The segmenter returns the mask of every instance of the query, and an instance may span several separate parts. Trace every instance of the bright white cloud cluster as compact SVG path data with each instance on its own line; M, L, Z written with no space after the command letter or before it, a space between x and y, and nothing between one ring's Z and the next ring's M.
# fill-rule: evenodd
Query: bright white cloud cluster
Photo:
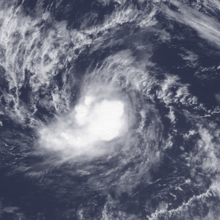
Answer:
M124 104L120 101L114 101L104 100L92 106L92 101L95 99L91 97L86 97L84 103L76 107L76 113L75 117L77 122L80 126L85 126L85 132L87 133L87 137L93 141L94 142L102 140L103 141L109 141L118 136L122 128L124 123L123 122Z
M123 101L118 99L111 99L107 98L97 99L97 97L91 96L85 96L85 97L66 118L61 118L48 127L41 129L40 134L40 144L42 148L58 152L66 159L70 159L78 157L94 157L102 155L111 149L105 144L121 136L125 130L126 124L125 109L125 105Z

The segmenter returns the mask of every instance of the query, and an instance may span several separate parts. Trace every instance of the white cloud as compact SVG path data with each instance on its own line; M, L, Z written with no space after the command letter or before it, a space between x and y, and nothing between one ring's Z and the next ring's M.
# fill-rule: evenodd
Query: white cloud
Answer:
M39 143L42 149L57 153L60 157L61 161L66 160L85 157L88 159L103 155L112 151L113 147L111 141L116 140L126 134L128 122L128 116L126 112L126 106L125 99L118 97L110 97L110 88L107 90L103 91L99 94L90 90L81 98L76 106L69 114L64 117L61 117L50 125L39 129L40 138Z
M185 5L180 3L180 2L171 0L173 1L170 2L180 8L180 10L176 12L176 11L171 10L167 7L165 6L163 11L167 14L166 15L177 21L189 26L196 30L201 37L218 46L220 46L220 40L219 42L220 32L219 30L220 28L219 22L215 20L215 19L208 16Z

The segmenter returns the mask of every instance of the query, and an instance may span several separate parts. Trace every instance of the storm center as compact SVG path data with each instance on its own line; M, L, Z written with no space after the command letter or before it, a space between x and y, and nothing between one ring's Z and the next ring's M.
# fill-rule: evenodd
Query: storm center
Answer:
M83 104L78 105L75 109L76 112L75 117L77 124L82 127L87 135L87 137L94 141L91 142L100 141L109 141L119 136L124 124L124 106L123 102L116 100L109 100L105 99L99 102L95 102L95 98L86 96Z
M127 131L127 121L125 103L117 99L114 100L106 98L100 99L101 97L85 96L85 98L75 106L74 110L64 119L61 118L51 125L40 130L41 139L39 140L40 145L49 150L60 152L64 160L84 156L91 158L103 155L111 151L112 147L111 143L108 147L101 147L104 143L115 139L122 136L125 131Z

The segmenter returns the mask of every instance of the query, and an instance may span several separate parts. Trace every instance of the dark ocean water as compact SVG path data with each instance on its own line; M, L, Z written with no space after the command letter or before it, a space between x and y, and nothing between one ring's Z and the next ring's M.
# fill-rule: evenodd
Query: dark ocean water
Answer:
M149 220L219 220L220 200L219 176L220 154L220 106L220 51L220 3L216 1L189 1L99 0L61 0L39 1L35 0L7 1L2 0L0 4L0 219L18 220L140 220L144 219ZM120 135L107 141L100 136L77 127L75 113L85 98L92 96L97 104L102 100L120 100L125 104L126 114L126 122ZM95 137L101 139L101 144L94 144Z

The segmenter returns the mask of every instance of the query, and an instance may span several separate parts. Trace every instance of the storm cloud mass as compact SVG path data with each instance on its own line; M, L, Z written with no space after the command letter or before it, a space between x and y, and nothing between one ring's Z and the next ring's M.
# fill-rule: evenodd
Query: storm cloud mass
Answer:
M129 219L142 220L208 220L219 220L220 192L219 182L220 146L220 92L219 88L220 78L220 40L219 24L220 4L216 1L201 1L119 0L115 1L85 0L39 0L7 1L1 0L0 5L0 188L0 219L45 220L63 220L67 219L86 220L125 220Z

